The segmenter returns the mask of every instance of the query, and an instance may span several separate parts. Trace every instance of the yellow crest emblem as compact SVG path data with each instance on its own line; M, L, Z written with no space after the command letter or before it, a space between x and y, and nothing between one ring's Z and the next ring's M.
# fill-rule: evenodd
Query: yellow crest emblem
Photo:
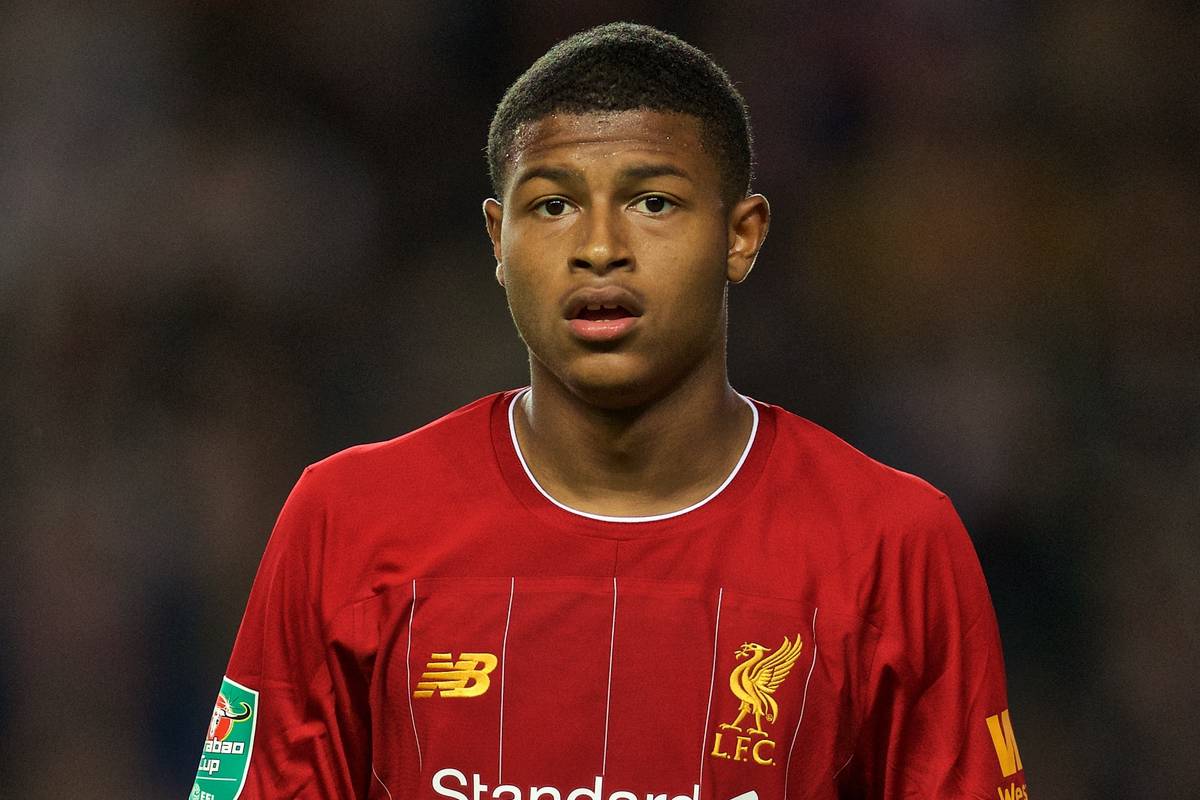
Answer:
M793 642L786 635L777 650L768 653L768 647L748 641L735 651L735 658L741 661L730 673L729 683L731 691L740 703L736 718L731 723L722 723L719 727L723 730L743 731L742 723L748 716L753 715L753 725L742 735L736 735L733 752L726 752L722 744L722 732L716 731L711 755L740 761L751 759L760 764L769 765L775 763L769 754L775 746L763 724L775 722L779 709L774 694L787 676L802 652L804 643L798 633ZM763 737L753 742L755 736Z

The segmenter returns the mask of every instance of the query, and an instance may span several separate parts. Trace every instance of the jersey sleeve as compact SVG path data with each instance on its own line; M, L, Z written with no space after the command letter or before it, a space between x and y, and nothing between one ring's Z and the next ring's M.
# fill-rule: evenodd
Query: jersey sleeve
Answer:
M870 671L870 694L856 754L861 793L868 797L895 800L902 798L975 798L1023 800L1028 797L1023 766L1012 729L998 629L989 593L973 546L950 502L943 496L932 508L922 512L886 556L894 568L882 571L882 635Z
M326 512L309 467L291 493L272 532L254 582L205 739L204 749L190 799L206 800L367 796L363 776L369 776L369 713L365 683L339 663L339 650L326 634L323 571L326 547Z

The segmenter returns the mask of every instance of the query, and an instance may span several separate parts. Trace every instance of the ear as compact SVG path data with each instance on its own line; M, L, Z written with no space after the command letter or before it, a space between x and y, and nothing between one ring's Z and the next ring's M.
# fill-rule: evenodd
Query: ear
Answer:
M739 201L729 211L728 222L727 279L732 283L737 284L745 280L754 266L755 260L765 240L768 231L770 219L770 211L767 199L762 194L753 194Z
M492 243L493 251L497 263L496 270L496 279L502 287L505 281L501 244L501 237L503 214L503 205L494 198L489 198L483 202L482 210L484 214L487 233Z

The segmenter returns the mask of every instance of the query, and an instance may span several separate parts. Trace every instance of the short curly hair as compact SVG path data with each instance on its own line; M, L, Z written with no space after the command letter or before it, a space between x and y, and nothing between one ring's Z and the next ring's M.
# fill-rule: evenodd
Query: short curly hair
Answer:
M701 122L701 140L717 160L722 182L722 197L729 203L749 194L753 165L752 135L745 101L722 68L701 50L670 34L648 26L629 23L609 23L574 35L551 48L511 85L502 98L490 124L487 147L489 172L496 197L502 197L514 141L521 125L557 112L572 114L643 109L692 115Z

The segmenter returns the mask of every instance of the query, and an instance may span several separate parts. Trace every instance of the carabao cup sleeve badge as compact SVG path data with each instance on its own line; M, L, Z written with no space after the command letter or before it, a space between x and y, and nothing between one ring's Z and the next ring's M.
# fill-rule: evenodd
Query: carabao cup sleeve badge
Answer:
M189 800L236 800L242 793L251 757L258 710L259 692L224 677L207 730L202 754Z

